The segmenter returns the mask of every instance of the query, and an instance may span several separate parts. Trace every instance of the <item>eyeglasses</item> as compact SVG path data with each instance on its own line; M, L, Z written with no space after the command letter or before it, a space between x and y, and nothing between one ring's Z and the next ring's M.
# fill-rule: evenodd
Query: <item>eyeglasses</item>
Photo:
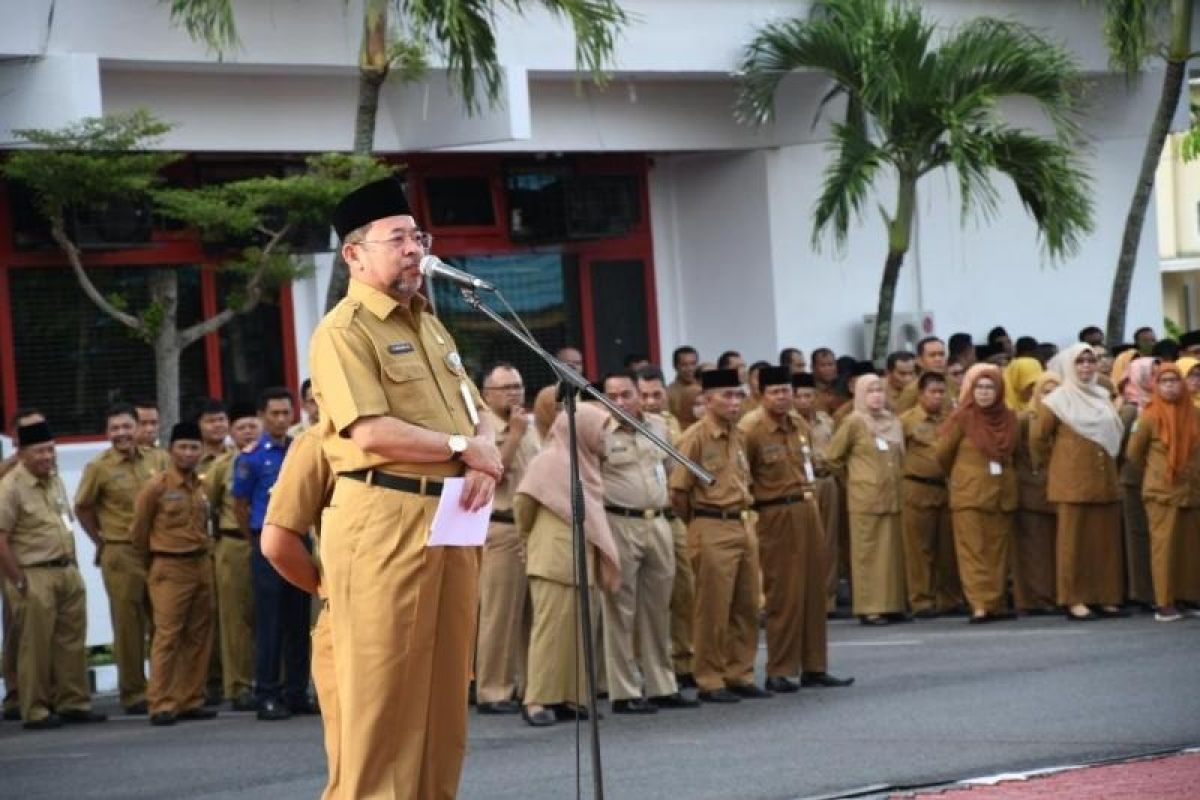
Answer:
M386 246L394 250L400 250L406 242L410 241L425 251L430 251L433 241L432 234L419 230L406 233L402 233L384 240L361 240L352 244L374 244Z
M520 382L511 384L488 386L482 387L486 390L491 390L503 392L509 392L524 391L524 386Z

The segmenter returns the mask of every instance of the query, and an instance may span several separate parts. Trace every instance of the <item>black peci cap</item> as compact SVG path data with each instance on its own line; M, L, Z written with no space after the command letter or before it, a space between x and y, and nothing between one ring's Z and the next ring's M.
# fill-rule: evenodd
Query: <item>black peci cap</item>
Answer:
M334 209L332 216L332 223L340 239L344 239L349 233L376 220L399 215L410 215L411 211L404 191L398 179L394 177L388 177L364 185L345 196Z

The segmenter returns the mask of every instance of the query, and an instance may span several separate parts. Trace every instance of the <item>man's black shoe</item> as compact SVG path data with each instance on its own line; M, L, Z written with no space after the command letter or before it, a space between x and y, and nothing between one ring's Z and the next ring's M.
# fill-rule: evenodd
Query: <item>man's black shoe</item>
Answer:
M937 618L939 616L939 612L935 609L920 609L913 613L913 618L920 620L924 620Z
M57 714L51 713L46 717L36 720L31 720L23 722L23 728L27 730L49 730L61 728L63 724L62 720Z
M800 686L805 687L818 687L837 688L849 686L855 682L853 677L841 679L824 672L815 673L801 673Z
M21 713L19 708L6 708L3 712L3 721L17 721L21 720Z
M796 682L784 676L767 677L765 684L765 688L772 693L792 693L800 690L800 685Z
M558 704L551 707L555 716L558 721L571 721L575 719L585 720L589 720L589 712L587 708L581 707L572 707L565 704ZM598 718L603 719L602 713Z
M230 702L232 710L242 712L255 711L260 707L257 699L251 692L244 692Z
M648 701L660 708L696 708L700 706L700 701L688 698L677 692L669 695L657 696L648 698Z
M632 699L619 699L612 702L612 711L616 714L652 714L657 713L658 707L653 703L638 697Z
M176 714L169 712L159 712L150 716L149 723L154 726L167 726L174 725L177 720Z
M735 703L740 702L740 698L735 694L725 689L716 689L718 690L706 691L702 690L698 692L698 697L700 701L711 703Z
M698 686L692 673L676 673L676 681L679 689L697 689Z
M520 713L523 720L532 727L548 727L556 724L558 720L555 712L548 708L544 708L535 713L531 714L526 707L522 706Z
M103 722L107 720L107 715L102 713L93 711L89 709L63 709L57 713L64 723L69 723L82 724Z
M221 689L211 689L206 692L204 703L205 706L219 706L223 701L223 695Z
M277 721L289 719L293 713L283 704L278 700L268 699L261 702L256 715L258 720L267 721Z
M124 707L125 714L133 716L140 716L148 714L148 706L145 700Z
M764 690L753 684L748 684L736 683L728 686L729 691L742 698L751 699L762 699L769 698L773 696L772 692Z
M517 714L521 709L520 703L510 700L505 700L496 702L477 703L476 709L479 714L492 715L498 715Z
M177 714L178 720L208 720L217 717L218 713L216 710L205 706L199 706L182 711Z

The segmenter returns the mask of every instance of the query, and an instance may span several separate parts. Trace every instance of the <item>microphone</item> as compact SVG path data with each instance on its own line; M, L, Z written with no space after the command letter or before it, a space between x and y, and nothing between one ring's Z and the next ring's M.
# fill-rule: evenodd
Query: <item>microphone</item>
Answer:
M495 285L446 264L434 255L426 255L421 259L419 268L422 275L428 278L438 278L447 280L467 289L491 292L495 291Z

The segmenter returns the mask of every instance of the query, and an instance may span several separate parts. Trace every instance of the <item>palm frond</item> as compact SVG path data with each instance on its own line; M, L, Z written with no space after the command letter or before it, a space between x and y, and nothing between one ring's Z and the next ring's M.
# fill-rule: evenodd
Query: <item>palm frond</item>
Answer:
M1105 21L1104 26L1105 41L1110 54L1110 63L1130 76L1138 72L1146 61L1163 41L1163 30L1168 4L1165 0L1104 0Z
M879 169L887 162L888 153L871 141L864 130L852 124L836 124L833 129L833 137L828 150L835 154L833 162L827 167L823 176L821 192L815 205L812 238L814 248L819 248L822 233L829 229L833 236L836 248L840 250L844 248L852 218L860 218Z
M526 6L533 4L541 5L554 16L568 20L571 24L575 37L575 49L577 69L590 73L596 82L603 82L606 68L610 62L615 49L616 37L624 26L629 23L630 18L620 7L615 0L507 0L513 9L519 12Z
M233 8L233 0L159 0L160 4L170 5L170 18L173 24L182 26L192 40L204 43L208 49L219 57L240 45Z

